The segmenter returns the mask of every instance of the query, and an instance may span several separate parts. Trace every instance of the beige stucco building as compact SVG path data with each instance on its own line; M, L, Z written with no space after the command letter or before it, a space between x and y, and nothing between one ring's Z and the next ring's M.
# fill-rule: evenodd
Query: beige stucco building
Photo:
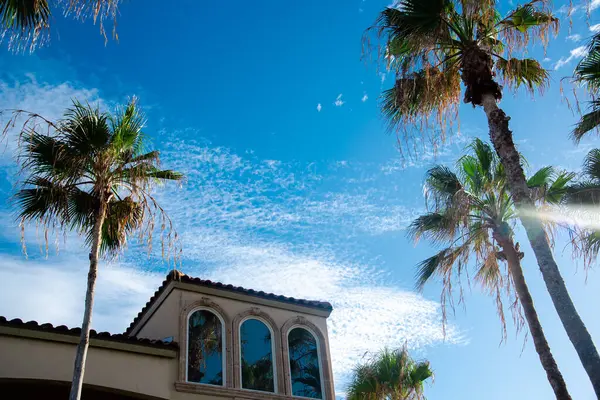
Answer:
M85 373L83 399L171 399L175 400L244 399L279 400L297 398L335 400L326 321L332 310L330 303L294 299L193 278L173 270L123 334L92 333ZM74 357L80 330L17 320L8 321L0 316L0 391L5 399L67 399Z

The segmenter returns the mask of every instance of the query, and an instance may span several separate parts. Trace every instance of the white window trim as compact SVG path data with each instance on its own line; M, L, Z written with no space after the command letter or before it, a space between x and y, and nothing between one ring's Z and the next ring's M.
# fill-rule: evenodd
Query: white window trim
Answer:
M186 337L185 360L185 382L192 384L203 385L217 387L226 387L226 377L227 373L226 368L226 348L227 344L226 335L227 329L222 316L215 309L204 306L197 306L188 313L186 320ZM222 354L222 385L216 385L208 383L193 382L189 381L188 375L189 363L188 356L189 358L189 321L191 316L197 311L201 311L202 310L210 312L217 316L217 317L221 323Z
M242 319L237 327L238 331L238 341L237 345L239 350L239 366L238 370L240 386L240 389L247 391L261 393L272 393L277 394L278 392L277 387L278 389L277 371L278 371L275 342L275 337L273 329L267 321L259 316L250 315ZM273 370L274 390L273 392L270 392L252 389L248 389L243 387L242 365L242 361L241 328L244 322L245 322L251 319L258 320L264 324L268 328L271 335L271 346L272 352L271 354Z
M290 395L295 398L315 400L315 398L295 395L293 393L293 386L291 368L291 360L289 344L289 333L294 329L299 328L303 329L307 331L312 335L315 340L317 347L317 360L319 368L319 373L321 388L321 398L316 400L325 400L324 381L323 368L321 354L321 344L319 339L315 332L310 328L305 325L297 324L290 327L287 332L285 337L287 342L287 346L288 355L287 353L288 366L290 381L289 379L290 389Z

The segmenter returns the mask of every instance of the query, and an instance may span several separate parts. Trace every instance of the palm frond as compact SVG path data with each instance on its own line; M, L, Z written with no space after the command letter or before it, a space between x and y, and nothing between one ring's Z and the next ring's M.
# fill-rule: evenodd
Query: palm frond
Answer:
M528 29L542 25L552 24L558 22L558 18L554 17L551 13L539 10L536 6L543 5L543 1L535 0L523 5L518 6L511 12L507 16L507 17L498 22L498 25L502 27L509 27L517 30L521 32L526 32Z
M574 72L575 80L578 82L585 84L592 93L596 93L600 88L600 33L596 33L593 37L589 44L587 53L579 62Z
M70 188L59 183L40 176L30 176L24 183L24 188L19 190L15 195L15 199L20 209L19 219L26 222L37 220L46 223L54 219L60 224L68 224L70 219L69 206Z
M19 31L31 31L42 28L47 26L50 15L50 11L46 0L0 0L0 19L4 29L13 29Z
M142 129L145 123L145 119L143 114L137 104L137 100L134 96L125 107L118 112L115 118L111 118L111 122L113 134L111 140L112 145L115 151L122 152L129 152L136 155L141 153L142 149L143 139Z
M586 156L583 163L582 172L586 175L588 179L591 179L600 182L600 149L592 149Z
M543 90L548 86L550 73L544 69L538 61L534 59L523 59L511 58L508 60L501 58L495 62L496 68L501 75L505 83L510 87L518 88L522 85L526 86L529 91L533 93L536 89Z
M164 180L180 181L180 180L184 179L184 174L181 173L176 171L170 170L159 170L161 171L156 171L148 173L147 175L149 178L153 178L161 181Z
M504 286L504 281L505 277L501 270L495 253L491 253L481 261L484 261L477 267L477 271L475 275L475 280L480 283L483 289L488 293L492 294Z
M29 170L36 175L53 176L62 180L71 180L79 178L82 172L83 162L82 158L73 153L68 145L58 138L34 132L30 132L22 137L26 156L22 161L22 167Z
M496 30L500 33L504 40L511 50L515 47L521 48L527 45L530 39L540 39L544 42L547 42L550 32L557 36L559 28L559 19L554 16L550 10L545 0L533 0L525 4L518 6L503 19L496 24Z
M491 177L492 173L492 169L495 164L496 160L495 153L490 145L478 138L475 138L469 146L469 149L474 153L479 164L481 172L487 177Z
M433 372L431 369L429 362L421 362L416 364L410 374L410 378L414 385L419 384L417 383L422 383L433 376Z
M148 162L152 164L152 165L159 164L160 160L160 153L157 151L152 151L147 153L136 156L132 156L131 160L126 161L127 164L143 162Z
M456 164L458 172L461 177L465 182L464 186L468 186L469 192L475 195L479 195L489 188L494 183L495 179L500 179L502 176L496 176L496 171L498 162L495 153L490 145L484 142L480 138L475 138L466 148L473 154L467 154L458 159ZM501 183L499 180L495 183Z
M442 71L436 68L425 69L397 79L394 87L383 92L380 107L383 114L389 124L389 129L395 129L408 122L414 123L422 117L437 116L457 105L460 100L460 77L457 69L450 69Z
M447 214L443 214L434 212L422 215L415 219L409 226L407 235L417 241L422 237L425 237L435 243L441 243L451 241L454 237L458 227L459 222Z
M105 148L111 137L110 127L108 123L109 115L100 111L99 107L93 107L88 104L83 104L74 99L73 106L66 111L63 120L61 120L60 129L61 137L74 153L84 156L91 154L95 154Z
M32 50L43 35L47 35L49 26L49 20L51 15L47 0L0 0L0 38L8 36L12 46L18 49L30 47Z
M437 254L422 261L417 265L416 282L416 289L420 291L424 288L425 284L435 275L446 276L451 275L451 268L458 259L462 257L468 257L468 243L460 246L450 247L444 249L438 252Z
M570 186L563 200L565 204L573 206L581 205L588 206L588 205L595 206L600 204L600 183L593 181L580 181Z
M570 184L576 178L576 174L572 172L562 171L556 175L551 184L546 191L543 201L548 204L557 205L561 203L566 195L570 192L571 188Z
M568 205L582 205L587 206L600 204L600 149L593 149L585 157L582 168L583 179L569 186L566 190L564 197L564 202Z
M600 126L600 100L593 100L589 102L589 108L587 113L583 115L579 122L576 125L571 135L575 142L577 143L589 132L596 129Z
M438 165L430 169L426 174L425 184L426 186L426 198L432 197L435 202L447 206L453 201L454 197L463 187L457 175L447 167L442 165Z
M535 174L528 178L527 182L528 188L534 188L543 187L551 183L552 179L556 174L555 168L551 166L547 166L538 170Z
M101 252L104 254L116 253L122 250L126 243L126 238L136 231L142 226L143 220L143 207L138 203L134 201L130 196L122 200L110 202L108 209L105 222L103 226L101 246ZM92 239L91 232L87 237L87 244L91 244Z
M442 16L453 6L452 1L448 0L403 0L398 3L397 7L389 7L382 11L375 25L381 32L387 32L391 41L400 41L403 43L409 43L414 47L421 46L425 43L432 43L432 37L440 34L440 30L443 29L444 24Z
M151 179L158 183L168 180L173 181L179 181L184 178L184 174L171 170L161 170L155 167L153 164L142 163L123 169L119 174L119 182L128 183L132 183L136 186L139 181L145 182Z
M580 239L579 244L580 248L579 253L583 256L585 264L590 265L597 260L598 254L600 250L600 231L587 231L581 234L583 235Z

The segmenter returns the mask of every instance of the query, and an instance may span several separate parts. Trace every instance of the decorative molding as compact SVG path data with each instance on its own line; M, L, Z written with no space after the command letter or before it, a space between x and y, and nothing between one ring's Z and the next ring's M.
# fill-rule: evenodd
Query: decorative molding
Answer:
M175 383L175 389L179 392L184 392L197 394L214 397L224 397L237 400L290 400L291 397L278 394L256 391L234 388L227 388L223 387L200 384L179 381Z
M242 321L250 317L256 317L266 323L271 330L274 350L274 364L276 376L276 393L281 394L285 393L283 368L283 359L281 349L281 336L279 328L270 315L263 311L258 307L253 307L241 312L234 317L232 326L233 338L233 375L234 388L242 389L241 375L240 370L241 351L240 342L240 330Z
M178 375L180 383L186 381L188 342L187 332L188 316L194 309L201 308L205 308L213 310L216 314L222 318L223 322L223 328L225 332L225 388L233 388L233 382L232 377L234 372L233 363L232 347L233 343L231 319L221 306L209 298L203 296L201 299L183 307L180 314L179 339L180 348L179 355L179 370ZM192 386L197 384L190 383Z
M284 393L288 396L292 396L291 377L289 355L288 334L291 329L297 327L301 327L305 328L316 336L317 343L319 351L319 365L322 375L323 400L335 400L335 394L333 388L333 379L330 366L331 362L327 348L328 342L325 336L318 327L303 316L297 316L288 320L281 329L281 338L283 359L284 375Z

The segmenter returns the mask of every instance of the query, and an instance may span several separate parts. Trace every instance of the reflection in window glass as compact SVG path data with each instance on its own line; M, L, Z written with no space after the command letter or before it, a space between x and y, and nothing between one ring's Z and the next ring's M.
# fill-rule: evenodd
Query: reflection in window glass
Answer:
M222 325L220 319L212 312L205 310L199 310L190 315L188 325L188 381L198 383L217 385L223 385L223 356Z
M316 339L310 332L302 328L294 328L289 332L288 339L290 364L292 387L292 395L297 396L322 399L321 383L318 354Z
M272 340L270 331L264 323L255 319L248 319L242 323L240 328L242 388L270 392L274 392L274 376L273 365Z

